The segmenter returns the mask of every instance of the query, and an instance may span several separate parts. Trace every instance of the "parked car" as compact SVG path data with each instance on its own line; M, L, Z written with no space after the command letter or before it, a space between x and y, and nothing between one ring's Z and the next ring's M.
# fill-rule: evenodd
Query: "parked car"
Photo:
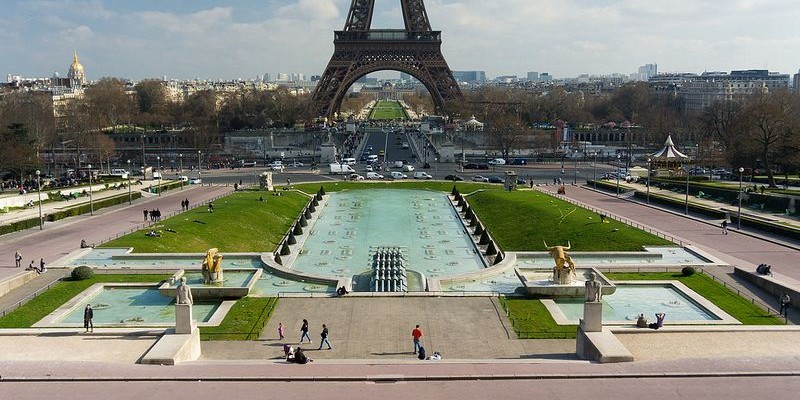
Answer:
M371 180L379 180L384 179L384 176L375 172L367 172L366 177L366 179Z
M477 169L482 170L487 170L489 169L489 165L485 163L482 163L477 165Z
M294 167L304 167L304 163L297 161L290 163L289 166Z
M474 163L467 163L463 165L464 170L465 169L478 169L478 164Z
M366 172L372 172L373 170L373 168L371 164L370 164L366 166L365 169Z
M497 158L492 160L491 160L487 163L490 165L505 165L506 163L507 162L503 159L501 158Z
M397 171L392 171L391 173L391 177L394 179L406 179L407 177L407 175L401 172Z
M189 184L202 184L202 179L198 177L199 178L193 178L189 179Z
M489 183L501 183L499 184L505 183L505 180L497 176L491 176L487 178Z
M489 182L489 179L480 175L476 175L472 177L472 181L479 182Z
M414 172L415 170L414 166L410 165L403 165L402 169L403 169L404 172Z
M426 179L428 180L432 179L432 176L427 173L428 172L419 171L417 172L415 172L413 176L414 179Z
M464 180L463 177L456 175L448 175L444 177L445 180L456 181L462 181Z
M511 165L526 165L527 163L527 159L523 158L516 158L511 161Z
M357 174L354 173L349 175L349 180L363 180L365 179L364 176Z

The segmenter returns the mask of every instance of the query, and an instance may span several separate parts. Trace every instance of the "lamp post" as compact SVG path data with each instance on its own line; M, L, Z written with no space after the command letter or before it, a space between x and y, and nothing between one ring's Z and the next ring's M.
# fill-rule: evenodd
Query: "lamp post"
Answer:
M689 203L688 204L689 192L689 185L690 169L690 165L692 165L688 162L687 161L686 178L686 183L685 204L685 215L688 215Z
M199 149L197 153L198 155L198 180L201 182L203 182L199 180L201 179L201 153L202 153Z
M179 168L179 172L182 172L182 160L183 154L181 154L183 153L179 154L179 163L180 161Z
M594 153L593 166L593 186L596 191L596 168L597 156L597 152Z
M739 185L738 204L737 229L740 230L741 228L741 215L742 193L742 175L744 170L743 166L738 169L739 173Z
M38 198L39 220L39 225L41 231L43 228L42 208L41 201L41 185L40 170L36 170L35 172L37 177L37 186Z
M618 153L616 157L617 161L617 165L616 184L616 197L620 197L620 167L619 162L620 164L620 158L621 158L619 154Z
M646 203L649 204L650 181L651 173L651 165L652 159L648 157L647 160L648 169L647 184L646 193L647 191L646 199Z
M158 192L158 196L161 196L161 191L160 187L162 178L161 173L161 167L160 163L161 157L159 156L157 156L157 161L158 181L157 188Z
M574 179L573 184L576 185L577 185L577 178L578 172L577 168L578 164L578 150L576 149L574 153L575 162L574 175Z
M144 133L140 135L142 144L142 167L143 179L146 180L146 168L145 147L145 140L146 136Z
M93 200L92 179L92 165L88 163L87 168L88 166L89 180L89 185L90 205L90 215L93 216Z
M129 205L133 204L132 203L131 183L131 173L132 175L131 168L131 160L129 159L127 160L128 168L128 174L127 172L128 179Z

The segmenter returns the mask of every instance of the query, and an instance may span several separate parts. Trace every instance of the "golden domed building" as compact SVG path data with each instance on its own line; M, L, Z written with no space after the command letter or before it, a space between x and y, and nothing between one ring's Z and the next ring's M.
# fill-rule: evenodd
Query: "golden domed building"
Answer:
M72 63L69 69L68 76L70 83L70 87L77 89L82 87L86 82L84 67L80 63L78 59L77 51L75 51Z

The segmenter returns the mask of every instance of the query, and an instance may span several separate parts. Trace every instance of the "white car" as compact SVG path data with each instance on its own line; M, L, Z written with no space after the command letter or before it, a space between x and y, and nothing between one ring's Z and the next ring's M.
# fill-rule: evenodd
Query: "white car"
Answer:
M274 164L270 164L270 169L274 171L281 171L281 173L284 169L284 165L282 164L278 164L272 163Z
M202 184L202 179L200 178L193 178L189 179L189 184Z
M394 179L407 179L407 175L401 172L397 171L392 171L391 173L391 177Z
M503 159L501 158L498 158L488 161L488 164L491 165L505 165L506 163L507 162Z
M365 167L365 171L368 172L373 172L373 168L372 165L368 165Z
M384 176L375 172L367 172L366 177L366 179L371 180L380 180L384 179Z
M304 163L297 161L294 162L289 164L289 166L294 167L304 167Z
M479 182L488 182L489 180L489 179L480 175L476 175L472 177L472 181Z
M354 173L354 174L349 175L349 180L363 180L365 179L364 176L357 174Z

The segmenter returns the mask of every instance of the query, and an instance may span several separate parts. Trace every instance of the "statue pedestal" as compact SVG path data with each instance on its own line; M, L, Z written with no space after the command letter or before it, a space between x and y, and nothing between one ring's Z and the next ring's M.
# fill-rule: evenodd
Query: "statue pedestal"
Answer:
M259 177L260 188L261 190L265 190L272 191L273 187L272 172L262 172Z
M191 334L195 326L195 322L192 315L192 306L189 304L175 304L175 311L176 318L175 333L178 334Z
M584 332L602 332L602 302L584 302L584 312L583 317L580 321L580 326Z
M553 267L553 282L558 285L569 285L573 283L575 279L574 272L567 268L563 268Z

